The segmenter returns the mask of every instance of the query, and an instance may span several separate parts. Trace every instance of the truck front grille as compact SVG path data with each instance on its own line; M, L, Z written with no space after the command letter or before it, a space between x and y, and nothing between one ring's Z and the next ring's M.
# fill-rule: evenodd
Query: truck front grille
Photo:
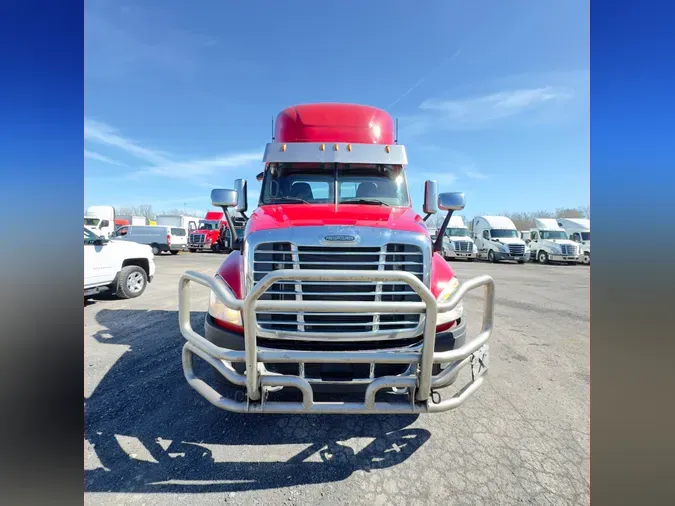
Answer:
M205 241L205 234L190 234L189 237L189 243L192 244L203 244Z
M270 271L282 269L341 270L400 270L412 273L422 280L424 273L423 253L417 246L402 244L388 244L382 247L350 247L296 246L287 242L259 244L254 251L253 270L254 282L258 282ZM259 327L271 337L295 337L305 339L321 339L337 337L359 340L393 337L411 337L422 322L419 314L357 313L324 313L304 312L300 313L258 312L257 316ZM271 286L260 299L267 300L342 301L420 301L419 297L407 283L347 282L330 282L286 280Z
M455 251L460 252L471 252L472 250L472 243L468 241L455 241L454 244Z
M562 254L562 255L567 256L576 256L577 254L577 247L574 245L561 244L560 246Z
M524 255L525 247L524 245L513 244L509 244L509 251L512 256L522 256Z

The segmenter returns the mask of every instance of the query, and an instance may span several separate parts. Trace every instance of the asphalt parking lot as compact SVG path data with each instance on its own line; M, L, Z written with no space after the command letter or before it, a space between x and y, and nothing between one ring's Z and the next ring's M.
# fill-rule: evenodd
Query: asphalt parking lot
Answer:
M589 268L585 266L553 266L451 262L460 280L483 274L490 274L496 281L495 328L491 341L490 373L484 387L462 407L442 414L402 416L301 416L233 414L213 407L187 385L182 372L180 351L184 341L177 326L177 289L179 276L187 269L213 274L224 255L186 253L156 257L157 274L142 297L124 301L102 296L85 303L85 500L92 504L315 504L413 505L418 504L589 504ZM193 290L193 327L200 332L209 293L197 286ZM477 333L482 298L476 291L465 299L470 335Z

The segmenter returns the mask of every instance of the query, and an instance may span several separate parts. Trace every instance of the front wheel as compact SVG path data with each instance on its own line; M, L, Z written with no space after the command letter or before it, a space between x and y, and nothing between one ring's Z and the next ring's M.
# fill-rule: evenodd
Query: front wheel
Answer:
M151 246L153 255L157 256L158 254L159 256L160 252L158 245L154 244L152 245Z
M128 299L140 296L145 290L147 286L147 275L144 269L136 265L130 265L122 268L117 282L116 293L119 298Z
M496 261L495 255L493 250L490 250L488 253L488 261L492 263L495 263Z
M548 264L549 262L548 254L544 251L540 251L537 256L538 262L541 264Z

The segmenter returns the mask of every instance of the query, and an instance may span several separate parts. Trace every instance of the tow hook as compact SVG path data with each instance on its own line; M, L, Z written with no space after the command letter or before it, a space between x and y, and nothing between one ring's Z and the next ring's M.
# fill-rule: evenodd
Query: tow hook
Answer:
M431 393L431 399L434 404L440 404L442 399L441 398L440 392L437 390L432 389L430 393Z

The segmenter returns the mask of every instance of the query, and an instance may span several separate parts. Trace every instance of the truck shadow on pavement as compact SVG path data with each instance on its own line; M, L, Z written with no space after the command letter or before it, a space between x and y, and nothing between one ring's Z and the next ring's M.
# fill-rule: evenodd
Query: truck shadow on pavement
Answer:
M89 398L85 398L85 438L89 444L85 458L85 488L86 492L177 493L230 492L280 488L308 484L330 483L346 479L356 471L372 472L402 463L429 439L430 433L425 429L409 427L419 415L251 415L232 413L213 407L188 385L183 376L180 353L184 340L178 329L177 311L103 310L95 317L102 328L94 336L99 343L125 345L129 347L107 372ZM202 333L204 313L193 312L192 328Z

